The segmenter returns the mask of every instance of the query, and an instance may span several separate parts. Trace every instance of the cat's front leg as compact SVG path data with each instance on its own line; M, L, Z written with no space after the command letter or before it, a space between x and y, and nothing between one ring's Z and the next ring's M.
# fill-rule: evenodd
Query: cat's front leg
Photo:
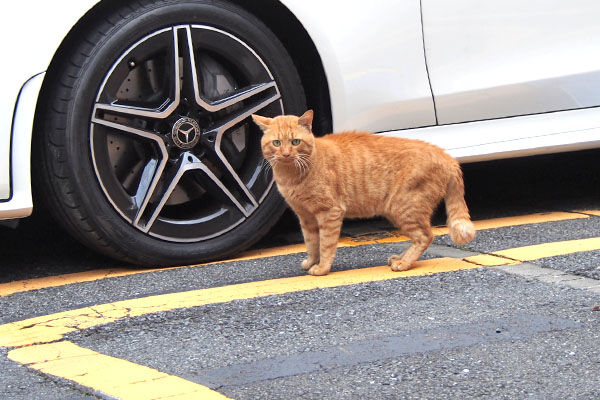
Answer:
M330 270L335 257L344 214L343 210L334 208L326 213L323 213L316 216L317 218L319 230L320 250L320 257L319 264L312 266L308 272L312 275L326 275Z
M315 217L311 214L303 212L298 212L297 214L299 219L307 251L307 258L301 264L303 269L308 270L313 266L319 262L319 254L320 244L318 223Z

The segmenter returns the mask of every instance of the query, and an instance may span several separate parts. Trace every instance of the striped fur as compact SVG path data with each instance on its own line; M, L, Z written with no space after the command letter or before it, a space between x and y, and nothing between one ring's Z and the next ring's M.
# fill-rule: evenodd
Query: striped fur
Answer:
M269 118L253 115L253 119L264 132L261 143L264 156L271 166L279 190L299 219L307 248L308 257L301 266L313 275L324 275L329 272L334 259L343 219L384 216L413 242L403 254L391 256L388 263L395 272L409 269L431 243L433 238L430 222L432 214L441 200L445 200L451 239L460 245L474 239L475 233L464 198L464 185L459 164L440 148L422 141L380 136L365 132L347 132L315 138L311 131L313 114L310 109L302 117L288 116Z

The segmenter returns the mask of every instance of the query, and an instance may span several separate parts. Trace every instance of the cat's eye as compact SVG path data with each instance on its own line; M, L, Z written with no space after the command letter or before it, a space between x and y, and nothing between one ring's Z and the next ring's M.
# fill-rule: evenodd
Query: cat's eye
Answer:
M273 140L272 142L273 146L278 147L282 146L281 145L281 141L279 140Z
M297 146L301 143L301 140L299 139L294 139L291 141L292 145Z

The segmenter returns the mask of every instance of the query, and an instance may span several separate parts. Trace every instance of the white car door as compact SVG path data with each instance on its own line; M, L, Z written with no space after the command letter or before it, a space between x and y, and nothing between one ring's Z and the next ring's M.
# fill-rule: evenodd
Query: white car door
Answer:
M596 0L486 0L422 0L423 29L427 63L439 125L591 107L600 106L600 2Z
M285 4L303 24L318 50L328 80L334 131L353 130L364 130L380 132L435 125L435 113L424 59L420 9L419 0L402 1L374 0L366 3L362 0L332 1L313 2L302 0L282 0Z

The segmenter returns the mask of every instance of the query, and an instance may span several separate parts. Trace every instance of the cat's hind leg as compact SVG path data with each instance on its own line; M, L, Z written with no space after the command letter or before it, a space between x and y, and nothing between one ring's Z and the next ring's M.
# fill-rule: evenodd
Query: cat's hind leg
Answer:
M411 268L414 264L429 246L433 240L433 235L430 222L430 215L420 212L411 213L407 212L403 213L394 214L388 217L391 222L400 229L400 231L411 239L411 246L400 255L393 255L388 259L388 263L393 271L405 271Z
M393 255L388 258L387 265L391 266L394 261L399 260L401 259L408 249L401 251L403 252L397 255Z

